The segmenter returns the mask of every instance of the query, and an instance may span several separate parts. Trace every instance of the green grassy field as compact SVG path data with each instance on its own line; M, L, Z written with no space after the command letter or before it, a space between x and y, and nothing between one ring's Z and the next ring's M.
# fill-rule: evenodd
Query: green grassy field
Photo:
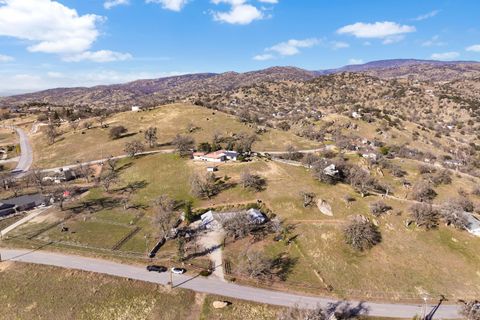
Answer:
M170 143L177 134L188 134L187 127L192 123L199 128L191 134L197 143L204 142L211 142L215 132L227 137L235 133L254 133L254 129L249 125L241 123L233 116L201 107L189 105L175 104L161 107L155 110L135 113L127 112L116 114L107 120L108 126L124 125L129 131L126 137L114 140L109 138L109 128L100 128L96 123L94 128L87 130L79 128L75 133L67 124L59 128L63 133L52 146L48 144L42 130L32 136L33 141L35 165L41 167L52 167L98 159L106 158L111 155L117 155L124 154L124 146L126 142L134 140L144 141L144 131L151 126L158 128L158 145L164 145ZM290 144L294 145L300 149L319 147L316 143L300 138L290 133L272 129L260 136L254 147L255 149L268 151L283 150Z

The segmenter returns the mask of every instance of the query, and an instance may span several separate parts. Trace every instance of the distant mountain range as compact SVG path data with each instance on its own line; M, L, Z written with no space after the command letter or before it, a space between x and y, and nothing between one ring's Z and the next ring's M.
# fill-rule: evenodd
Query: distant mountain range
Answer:
M218 74L210 73L194 74L147 80L139 80L123 84L97 86L88 88L81 87L73 88L60 88L2 98L0 100L0 106L9 106L41 102L59 105L69 105L107 107L125 107L132 104L150 104L174 101L193 94L204 92L210 94L268 82L296 82L309 81L315 78L327 75L347 72L352 73L362 73L375 77L386 79L410 77L421 81L442 82L447 82L465 79L480 79L480 63L471 61L459 61L445 62L426 60L403 59L389 60L374 61L365 64L351 65L336 69L316 71L310 71L292 67L274 67L262 70L243 73L229 72Z

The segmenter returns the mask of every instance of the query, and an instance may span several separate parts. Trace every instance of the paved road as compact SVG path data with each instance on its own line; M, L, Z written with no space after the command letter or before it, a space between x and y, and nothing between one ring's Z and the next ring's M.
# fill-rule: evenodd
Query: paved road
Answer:
M16 178L20 178L25 176L28 172L33 162L33 153L29 138L23 129L16 127L8 127L16 131L19 137L21 153L19 160L16 167L12 172ZM6 127L8 126L3 126Z
M168 274L149 273L144 268L97 259L42 251L14 250L0 248L0 253L3 260L23 262L61 267L105 274L154 283L165 285L169 281ZM325 306L330 303L335 303L336 300L294 294L244 286L226 282L213 278L194 277L186 275L174 275L173 282L174 286L200 292L274 305L287 306L313 307L318 305ZM368 308L368 314L374 316L410 318L421 312L421 305L414 305L379 303L365 303L364 307ZM435 318L459 319L458 308L453 305L443 305L438 310ZM351 301L352 305L357 305L359 302Z

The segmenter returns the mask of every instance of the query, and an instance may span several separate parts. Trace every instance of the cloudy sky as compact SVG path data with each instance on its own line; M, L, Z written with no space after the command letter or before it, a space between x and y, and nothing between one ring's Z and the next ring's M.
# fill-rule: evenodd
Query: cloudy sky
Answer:
M124 82L144 78L151 78L197 72L247 71L278 65L289 65L315 70L330 68L382 59L405 58L448 60L480 60L480 1L472 0L231 0L0 0L0 96L62 86L86 86Z

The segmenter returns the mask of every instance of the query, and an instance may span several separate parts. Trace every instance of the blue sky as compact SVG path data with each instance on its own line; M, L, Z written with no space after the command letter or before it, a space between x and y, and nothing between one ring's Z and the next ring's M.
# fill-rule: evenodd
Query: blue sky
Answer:
M198 72L250 71L277 65L287 65L316 70L381 59L404 58L451 60L480 60L480 0L389 0L206 0L0 0L0 95L25 92L60 86L87 86L123 82L139 79Z

